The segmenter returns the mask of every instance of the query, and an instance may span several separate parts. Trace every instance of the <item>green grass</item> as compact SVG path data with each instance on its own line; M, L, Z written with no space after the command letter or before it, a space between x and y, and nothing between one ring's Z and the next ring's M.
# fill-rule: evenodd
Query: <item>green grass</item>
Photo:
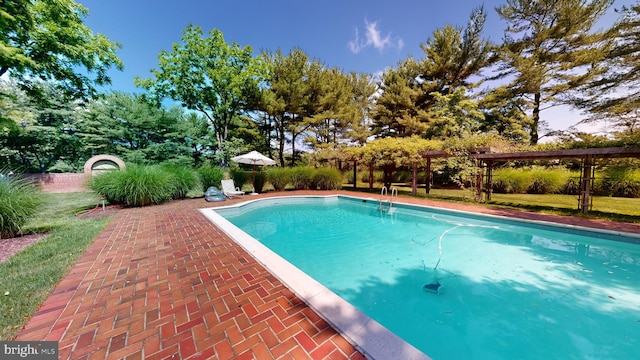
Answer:
M23 232L23 227L28 220L37 210L41 202L39 192L28 182L15 177L10 179L4 178L0 178L0 238L10 238Z
M94 193L74 193L72 194L42 194L44 204L39 210L36 217L27 223L25 227L31 233L48 232L48 236L15 255L0 265L0 340L12 340L64 276L112 218L81 219L75 218L76 213L96 206L99 196Z
M578 209L577 195L549 194L501 194L493 193L491 201L477 204L477 205L555 214L607 219L616 221L640 223L640 198L629 198L598 196L593 196L593 209L586 215L581 213ZM425 189L423 187L418 189L417 197L445 201L465 203L473 203L473 194L470 190L447 189L432 189L429 195L425 194ZM411 187L400 184L394 184L401 195L410 195ZM356 191L368 191L368 185L360 185ZM379 194L381 184L373 189ZM346 185L344 190L353 190L352 186Z

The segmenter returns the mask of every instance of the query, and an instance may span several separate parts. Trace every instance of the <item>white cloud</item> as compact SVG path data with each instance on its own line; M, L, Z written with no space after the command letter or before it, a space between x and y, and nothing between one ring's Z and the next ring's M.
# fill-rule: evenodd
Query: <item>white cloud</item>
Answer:
M358 53L364 49L372 46L382 52L385 48L392 47L397 47L402 50L405 42L400 38L392 41L390 33L385 36L384 37L377 26L377 22L368 22L365 18L365 38L361 40L358 27L355 30L355 38L348 43L350 50L354 53Z

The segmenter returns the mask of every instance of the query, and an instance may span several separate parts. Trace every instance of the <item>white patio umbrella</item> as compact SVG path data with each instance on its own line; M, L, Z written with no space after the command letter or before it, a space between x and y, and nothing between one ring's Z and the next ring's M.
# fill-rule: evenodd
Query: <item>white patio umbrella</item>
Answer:
M255 169L256 165L275 165L276 163L275 161L265 156L257 151L251 151L251 152L233 157L232 156L231 160L238 163L249 164L253 165L252 184L255 178ZM254 191L252 194L256 194Z
M255 172L255 165L275 165L276 163L275 161L265 156L257 151L251 151L251 152L233 157L231 160L238 163L254 165L253 166Z

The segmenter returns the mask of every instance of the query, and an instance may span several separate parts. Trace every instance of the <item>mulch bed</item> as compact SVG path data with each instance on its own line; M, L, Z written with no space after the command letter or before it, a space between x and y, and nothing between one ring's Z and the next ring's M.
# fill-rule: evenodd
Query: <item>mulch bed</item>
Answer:
M34 243L48 236L48 233L41 234L33 234L16 237L12 238L4 239L0 239L0 264L8 260L10 256L24 249Z

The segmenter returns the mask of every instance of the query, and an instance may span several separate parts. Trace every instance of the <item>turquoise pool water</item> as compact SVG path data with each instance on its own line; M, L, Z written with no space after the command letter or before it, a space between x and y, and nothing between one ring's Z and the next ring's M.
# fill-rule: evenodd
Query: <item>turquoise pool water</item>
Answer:
M378 202L341 197L331 201L323 198L273 199L254 202L238 209L218 210L221 215L297 267L386 327L434 359L634 359L640 350L640 245L612 240L637 242L638 238L627 238L620 234L593 233L573 228L563 228L408 206L396 206L392 215L385 209L379 210ZM423 285L436 282L442 285L438 294L423 290Z

